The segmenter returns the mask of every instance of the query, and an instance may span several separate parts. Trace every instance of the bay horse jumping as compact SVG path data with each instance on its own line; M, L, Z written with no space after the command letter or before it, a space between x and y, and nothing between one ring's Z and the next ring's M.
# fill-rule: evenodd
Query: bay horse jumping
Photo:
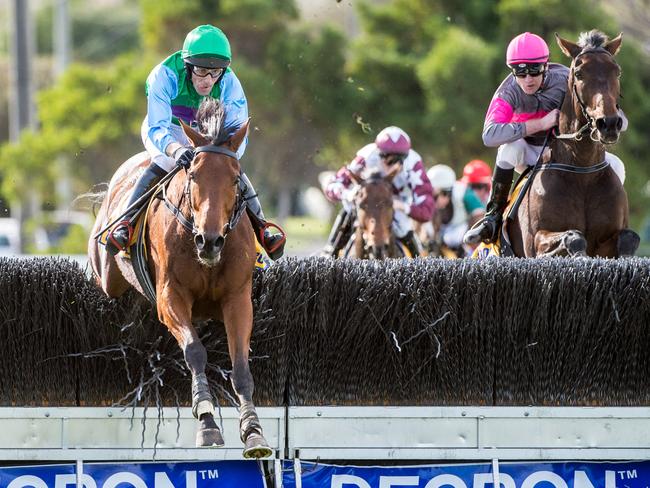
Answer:
M196 156L187 171L180 171L172 177L166 190L165 200L154 199L149 209L146 233L150 275L155 286L158 318L178 341L192 376L192 412L199 422L196 446L224 446L223 437L214 419L215 408L205 371L208 356L193 325L193 321L212 319L222 321L225 325L232 368L231 382L240 402L240 436L245 445L244 456L248 458L262 458L272 454L263 433L252 399L254 384L249 367L249 347L253 324L252 277L256 256L255 237L246 212L240 177L241 170L236 152L247 134L248 122L229 137L223 126L225 111L218 101L207 98L198 110L197 118L202 134L183 124L183 129L196 151ZM117 297L133 286L144 294L137 280L130 260L121 254L112 257L93 236L113 217L122 211L138 172L143 171L150 162L142 155L126 161L114 175L97 216L88 246L89 259L97 282L108 296Z
M610 40L602 33L594 30L581 35L577 44L556 36L562 52L572 58L567 89L559 120L559 135L550 139L549 151L545 151L539 170L525 195L509 229L513 251L518 256L590 256L613 257L634 255L639 243L639 236L628 228L628 199L620 179L605 160L605 147L618 141L623 121L619 113L620 85L620 68L614 58L621 46L622 35Z
M366 178L351 172L351 178L359 187L355 195L356 230L346 250L345 256L366 259L379 259L399 257L404 256L399 250L392 229L392 225L394 213L393 206L393 190L392 181L401 168L397 165L385 175L380 172L374 172Z

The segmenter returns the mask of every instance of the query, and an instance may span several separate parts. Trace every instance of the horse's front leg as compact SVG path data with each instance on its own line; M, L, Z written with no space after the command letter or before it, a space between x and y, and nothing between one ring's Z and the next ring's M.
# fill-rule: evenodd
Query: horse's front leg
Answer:
M534 244L536 257L555 256L568 256L573 257L586 256L587 242L585 237L580 231L574 230L555 232L540 230L535 234Z
M639 246L640 242L640 236L634 231L630 229L624 229L619 232L617 240L617 257L627 257L634 256Z
M192 414L199 420L200 425L196 438L196 447L224 446L224 441L222 435L214 419L215 408L205 372L207 361L207 352L200 340L191 320L192 301L189 297L167 286L158 293L158 313L161 321L165 324L176 339L184 354L186 363L192 374Z
M232 384L240 402L240 437L245 446L243 454L245 458L265 458L271 455L272 451L263 435L262 429L252 398L254 387L253 379L249 366L249 349L253 323L253 313L251 297L251 283L222 299L222 311L228 339L229 352L233 368L232 375Z

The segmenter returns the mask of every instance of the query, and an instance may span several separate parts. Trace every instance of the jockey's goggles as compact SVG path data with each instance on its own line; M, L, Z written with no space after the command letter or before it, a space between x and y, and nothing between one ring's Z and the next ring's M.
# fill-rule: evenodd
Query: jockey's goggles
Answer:
M212 79L217 79L224 73L224 68L207 68L198 66L190 65L192 73L198 77L203 78L209 75Z
M406 155L394 153L380 153L379 156L387 163L385 164L392 165L398 163L403 163L405 156Z
M546 63L521 63L514 65L510 65L513 75L519 78L525 78L528 74L532 77L536 77L544 73L546 69Z

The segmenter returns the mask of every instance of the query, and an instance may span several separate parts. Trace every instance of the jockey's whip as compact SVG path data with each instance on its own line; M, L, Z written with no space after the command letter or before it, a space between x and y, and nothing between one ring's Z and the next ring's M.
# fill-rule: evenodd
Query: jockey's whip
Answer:
M134 209L141 205L153 195L158 192L159 188L164 185L177 173L183 168L180 166L176 166L168 173L155 185L145 193L116 218L109 222L107 225L94 235L94 239L98 239L105 232L109 229L116 223L120 221ZM143 207L134 213L134 216L139 214Z

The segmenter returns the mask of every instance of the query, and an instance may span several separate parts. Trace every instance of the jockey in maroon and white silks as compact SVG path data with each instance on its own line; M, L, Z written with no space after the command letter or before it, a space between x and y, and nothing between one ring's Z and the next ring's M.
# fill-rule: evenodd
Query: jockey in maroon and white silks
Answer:
M395 210L393 227L397 237L404 237L411 228L410 218L422 222L428 221L432 218L434 206L432 188L420 155L411 148L402 165L402 169L393 180L393 184L395 197L404 203L404 210ZM350 172L361 175L368 175L374 172L383 171L379 150L374 142L359 150L356 156L350 163L339 170L326 187L326 196L333 202L341 202L349 210L353 205L352 199L356 188L350 176Z
M530 120L541 119L552 111L561 107L568 85L569 67L555 63L548 63L541 86L538 91L531 95L527 94L521 89L512 73L505 78L493 96L486 115L482 137L485 145L489 147L498 147L496 165L504 169L516 168L519 172L536 163L546 135L546 130L531 134L527 134L525 122ZM605 158L623 183L625 179L625 169L620 159L607 151ZM623 121L623 130L627 129L627 120L623 113L619 111Z
M339 170L325 186L324 191L330 201L343 203L344 213L348 213L354 206L354 195L357 188L351 177L351 173L364 177L376 172L386 173L386 161L391 159L391 155L399 155L399 160L396 164L401 164L401 168L392 181L395 205L394 210L393 230L397 238L404 242L410 250L415 248L411 219L422 222L428 222L433 217L434 207L432 188L420 155L410 147L410 140L405 132L396 127L388 127L379 133L375 142L367 145L358 151L356 156L350 163ZM330 237L330 249L326 248L326 253L330 252L339 222L337 222Z

